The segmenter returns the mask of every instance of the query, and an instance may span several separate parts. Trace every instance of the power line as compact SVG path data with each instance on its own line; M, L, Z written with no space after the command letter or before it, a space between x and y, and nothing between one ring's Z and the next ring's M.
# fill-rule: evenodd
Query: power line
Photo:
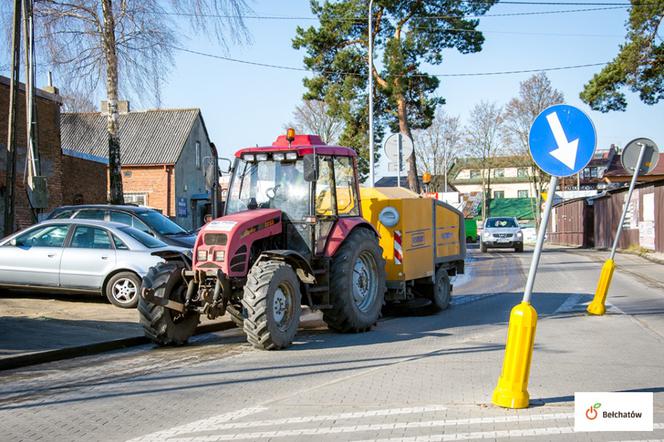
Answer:
M174 49L179 51L216 59L243 64L268 68L293 71L308 72L316 74L345 75L361 76L358 73L329 70L323 70L319 71L291 66L279 65L239 59L173 46L170 46ZM526 69L506 71L481 72L467 73L428 74L435 77L457 77L486 76L507 75L516 74L577 69L581 68L602 66L607 64L606 61L601 63L597 63L573 65L533 69Z
M258 15L200 14L181 12L161 12L149 11L150 14L166 15L184 17L199 17L210 18L233 19L247 19L266 20L305 21L319 21L319 17L309 16L293 16L271 15ZM561 10L541 11L519 12L493 14L475 15L464 16L464 18L474 19L490 17L500 17L521 16L544 15L586 12L591 12L624 9L629 7L629 4L621 5L613 4L613 6ZM428 20L442 20L452 18L459 18L458 16L444 15L433 15L431 16L415 16L412 18ZM366 17L337 17L332 18L341 21L348 21L357 22L362 24L366 21ZM566 5L566 3L558 3L561 5ZM502 1L500 3L507 3Z

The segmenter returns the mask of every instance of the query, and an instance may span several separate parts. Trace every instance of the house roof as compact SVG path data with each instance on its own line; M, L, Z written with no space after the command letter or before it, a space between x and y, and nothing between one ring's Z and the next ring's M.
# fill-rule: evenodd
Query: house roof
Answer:
M175 164L178 160L195 121L200 115L200 109L160 109L131 112L119 115L119 130L121 157L122 164L132 165ZM61 141L63 149L97 157L108 158L107 115L99 112L91 113L61 113Z
M614 178L618 177L631 179L632 173L627 171L623 168L621 158L621 154L616 154L613 159L613 160L602 177L607 178ZM650 174L646 175L650 177L651 180L658 176L660 177L664 175L664 153L659 153L659 159L655 168ZM640 176L639 179L643 179L644 176Z

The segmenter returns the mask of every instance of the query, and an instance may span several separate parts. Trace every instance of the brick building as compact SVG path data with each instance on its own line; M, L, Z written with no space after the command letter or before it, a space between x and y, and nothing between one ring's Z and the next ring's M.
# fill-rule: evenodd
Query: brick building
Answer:
M126 202L156 208L188 230L201 225L209 199L205 183L205 169L212 156L209 138L200 109L166 109L139 111L130 111L128 103L124 102L120 105L119 127L124 197ZM108 159L108 145L106 131L106 114L99 112L87 113L63 113L61 117L62 146L64 150L98 158Z
M48 200L48 211L62 204L62 198L64 185L62 179L62 156L60 148L60 113L61 99L55 88L45 88L49 90L37 89L35 93L36 102L38 151L41 164L41 173L47 178ZM15 181L15 223L14 230L27 227L34 223L36 219L28 200L24 180L24 175L26 156L26 139L25 86L21 83L16 95L18 107L18 112L16 116L16 137L17 157ZM10 92L10 79L0 75L0 204L1 212L5 213L6 177L8 116ZM0 220L0 233L4 228L4 215Z
M99 204L107 202L107 187L106 183L107 177L108 160L106 158L83 154L63 148L62 153L62 170L64 186L62 200L64 205L87 204Z

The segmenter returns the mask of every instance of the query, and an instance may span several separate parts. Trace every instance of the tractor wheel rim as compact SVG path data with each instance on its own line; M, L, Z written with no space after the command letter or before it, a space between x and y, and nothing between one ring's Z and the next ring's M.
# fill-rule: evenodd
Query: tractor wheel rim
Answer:
M113 297L121 303L128 303L132 301L135 297L137 293L137 288L134 282L130 279L126 278L122 278L115 282L112 289Z
M377 293L377 285L376 281L377 269L376 263L371 252L364 250L356 259L353 270L353 299L358 309L363 312L370 310L375 301Z
M288 328L292 315L292 290L285 284L281 284L276 290L273 299L273 317L279 329L283 330Z

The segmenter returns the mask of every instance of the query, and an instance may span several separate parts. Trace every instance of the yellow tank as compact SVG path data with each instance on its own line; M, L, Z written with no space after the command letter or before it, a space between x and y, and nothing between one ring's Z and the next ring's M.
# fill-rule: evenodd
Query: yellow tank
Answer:
M363 217L375 227L380 236L380 243L386 263L388 287L396 287L398 283L423 278L432 278L439 266L445 266L452 269L452 273L463 273L463 261L465 257L465 241L463 214L451 206L435 199L423 197L406 189L395 187L379 188L360 188Z

